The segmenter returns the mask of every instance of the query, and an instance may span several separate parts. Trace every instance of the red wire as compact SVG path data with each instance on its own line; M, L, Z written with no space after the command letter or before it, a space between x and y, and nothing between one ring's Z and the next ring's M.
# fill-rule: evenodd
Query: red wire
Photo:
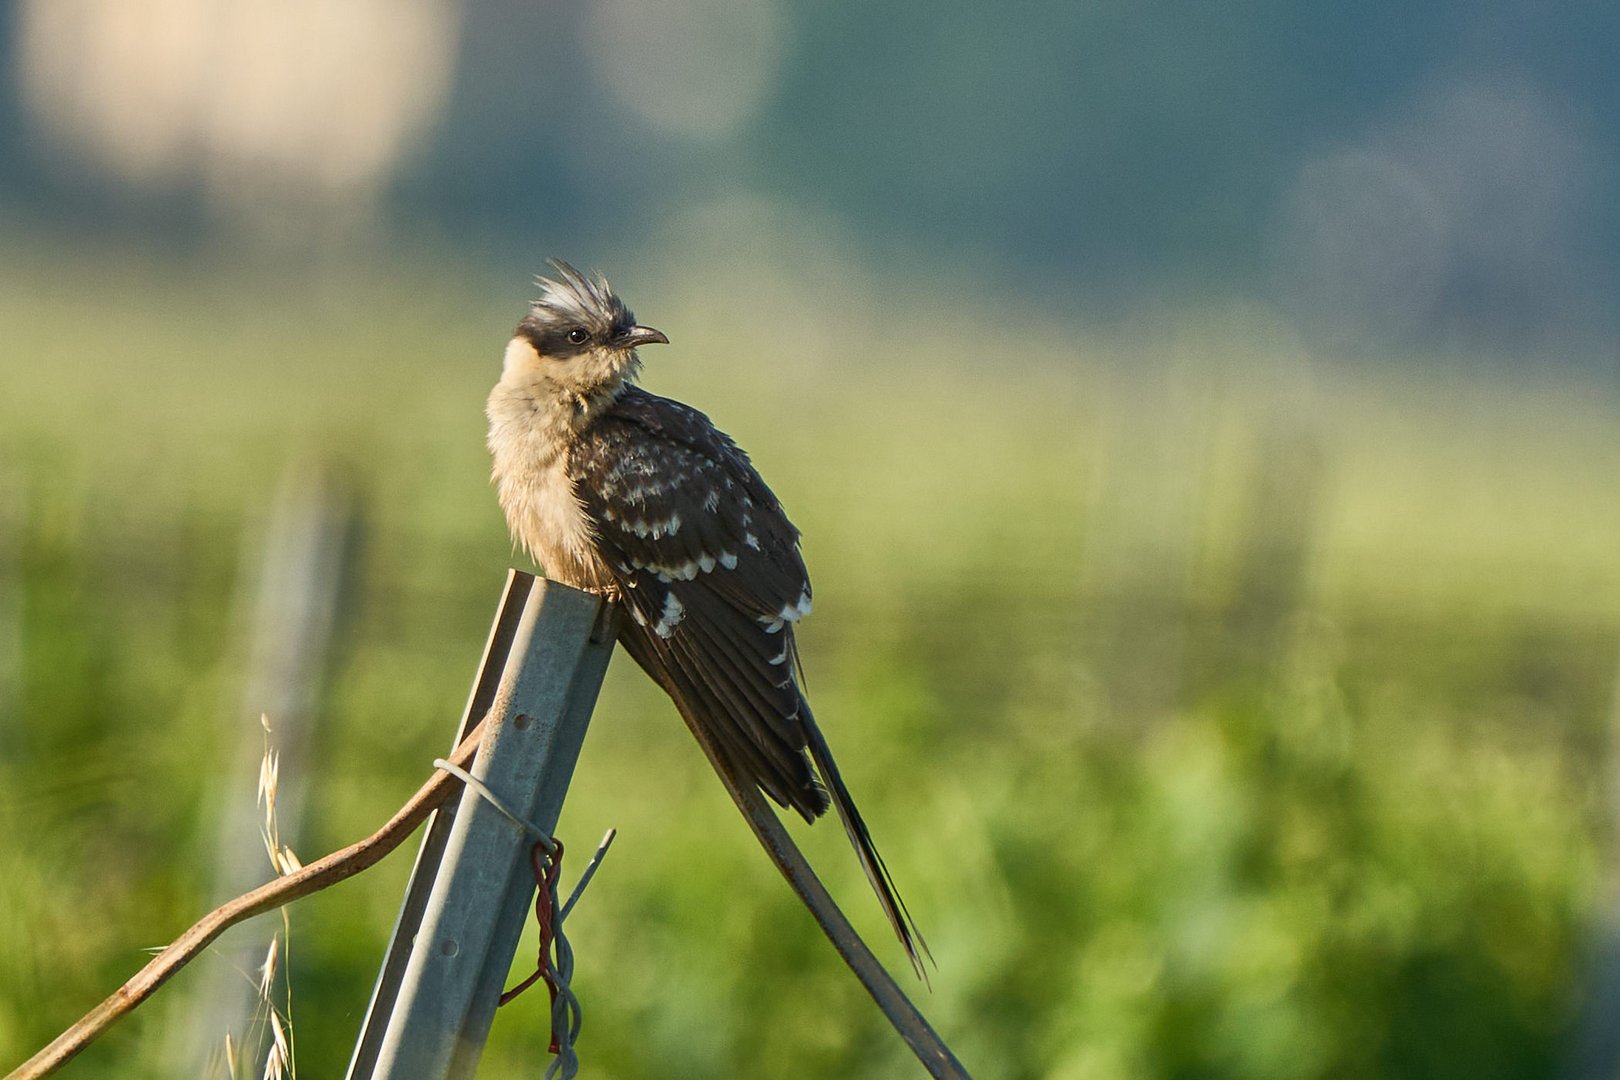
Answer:
M531 849L531 859L537 887L535 910L539 933L539 946L536 970L515 987L503 993L497 1004L503 1006L524 992L538 980L543 979L548 987L553 1011L559 990L551 974L551 966L548 962L554 939L553 913L554 905L553 899L559 878L563 852L562 841L552 841L552 851L548 853L545 843L537 842ZM554 1027L549 1050L554 1055L559 1052L558 1034Z

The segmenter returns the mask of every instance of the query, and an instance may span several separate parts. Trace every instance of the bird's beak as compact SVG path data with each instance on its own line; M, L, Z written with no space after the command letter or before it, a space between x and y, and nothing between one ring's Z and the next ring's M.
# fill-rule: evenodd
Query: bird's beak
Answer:
M615 338L614 345L624 349L630 349L645 345L659 343L669 343L668 337L662 332L654 328L637 325Z

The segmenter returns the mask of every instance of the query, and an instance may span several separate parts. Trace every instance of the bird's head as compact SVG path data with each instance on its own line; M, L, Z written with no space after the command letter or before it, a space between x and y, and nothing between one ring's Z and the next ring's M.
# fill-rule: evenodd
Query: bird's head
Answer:
M635 351L641 345L669 342L661 331L637 324L632 313L599 272L588 277L562 260L549 260L556 278L537 277L540 294L516 329L505 353L503 382L539 382L558 393L583 402L613 394L635 377L641 363Z

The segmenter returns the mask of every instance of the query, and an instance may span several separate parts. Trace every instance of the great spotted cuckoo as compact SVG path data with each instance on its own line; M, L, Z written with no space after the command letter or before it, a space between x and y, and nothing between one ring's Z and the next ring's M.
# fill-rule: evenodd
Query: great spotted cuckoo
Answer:
M798 543L799 533L743 451L701 412L633 385L641 365L637 347L669 341L659 330L640 325L600 273L587 277L564 262L552 261L556 277L538 279L540 293L506 347L502 374L487 402L494 481L511 533L555 581L604 595L625 609L618 638L628 653L666 692L723 769L811 821L835 808L897 937L918 971L921 942L801 690L794 626L811 611L811 588Z

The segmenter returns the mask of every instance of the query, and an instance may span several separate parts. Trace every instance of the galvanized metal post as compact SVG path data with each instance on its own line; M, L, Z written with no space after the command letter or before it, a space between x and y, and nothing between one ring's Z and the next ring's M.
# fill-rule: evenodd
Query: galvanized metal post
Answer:
M460 799L439 812L424 841L348 1074L349 1080L440 1080L473 1076L535 889L529 853L533 841L473 791L464 791ZM513 571L457 739L487 712L489 721L472 772L509 807L548 834L554 829L614 642L600 598Z

